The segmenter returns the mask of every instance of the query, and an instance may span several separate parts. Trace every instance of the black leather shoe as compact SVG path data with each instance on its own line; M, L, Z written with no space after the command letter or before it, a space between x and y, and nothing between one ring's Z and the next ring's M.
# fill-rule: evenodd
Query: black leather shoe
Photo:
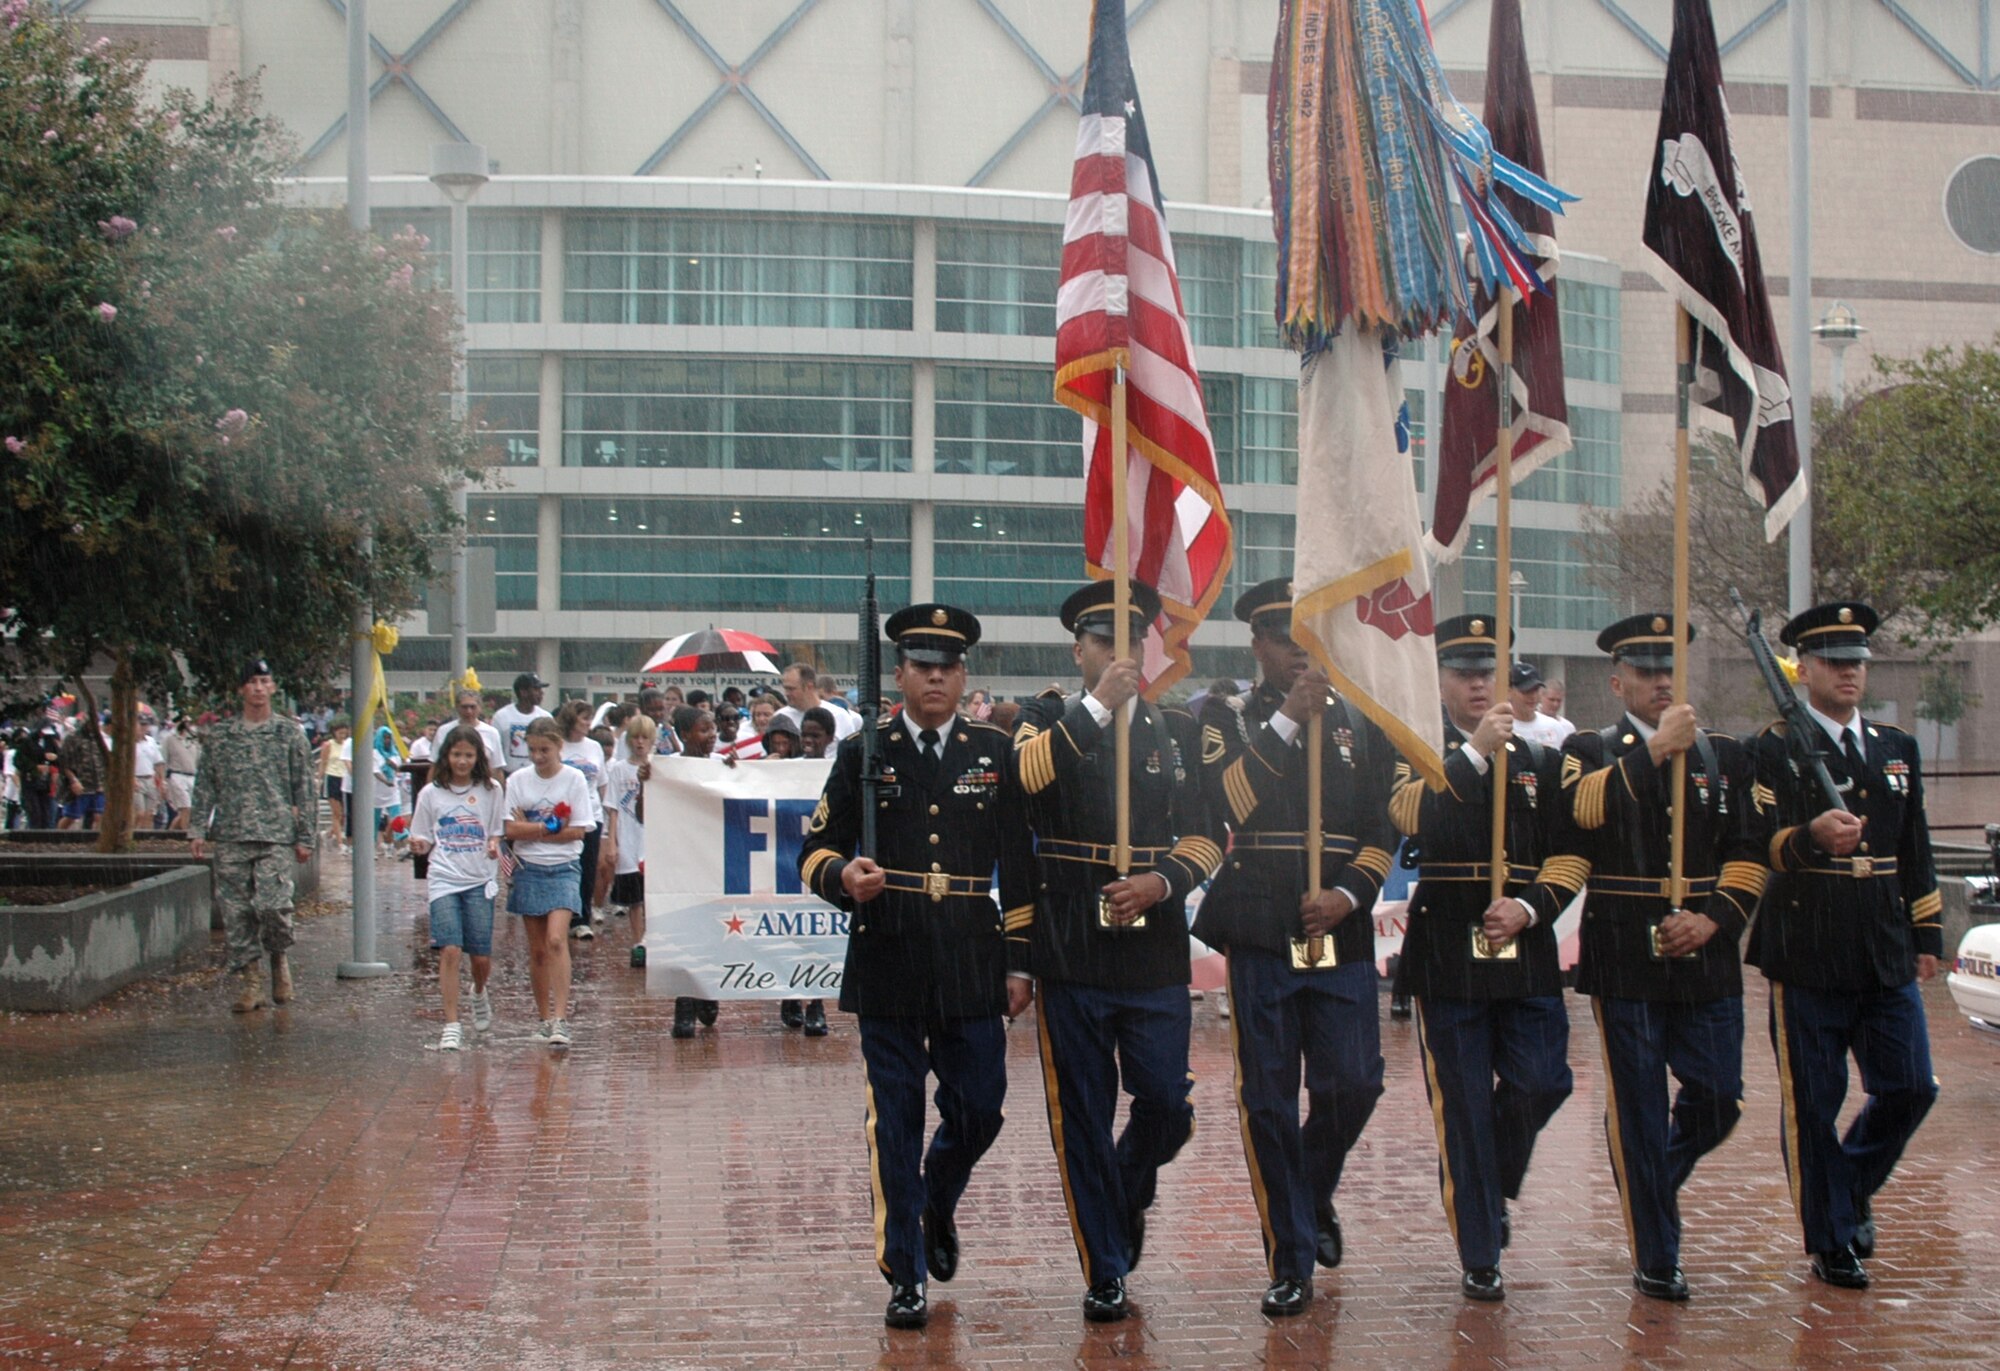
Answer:
M829 1031L822 1002L814 999L806 1004L803 1017L803 1030L806 1037L825 1037Z
M1390 1018L1397 1020L1410 1020L1413 1016L1413 1005L1412 998L1406 994L1392 994L1389 1007Z
M1102 1323L1121 1321L1129 1315L1129 1309L1123 1279L1111 1278L1091 1286L1084 1297L1082 1304L1084 1316L1088 1321Z
M1870 1201L1865 1198L1857 1199L1858 1221L1850 1246L1854 1255L1859 1258L1871 1258L1874 1254L1877 1234Z
M1340 1266L1344 1251L1342 1230L1337 1211L1330 1205L1317 1217L1316 1260L1320 1266L1331 1269Z
M927 1299L922 1285L892 1285L892 1295L885 1309L884 1322L888 1327L901 1329L920 1329L926 1326L928 1319Z
M1128 1272L1137 1269L1143 1252L1146 1229L1146 1209L1142 1206L1135 1205L1127 1212L1126 1221Z
M696 1031L696 1018L695 1001L686 997L678 997L675 1002L675 1014L671 1036L676 1039L692 1038Z
M1813 1254L1811 1262L1811 1273L1822 1282L1843 1288L1864 1289L1869 1286L1869 1276L1850 1247Z
M1261 1308L1264 1315L1272 1317L1287 1317L1302 1314L1314 1296L1311 1280L1284 1279L1273 1282L1262 1297Z
M1672 1302L1681 1302L1689 1299L1689 1290L1682 1272L1676 1267L1651 1269L1635 1269L1632 1278L1635 1289L1641 1294L1653 1299Z
M717 1001L709 1000L695 1000L699 1021L706 1026L714 1026L717 1020L719 1005Z
M1484 1302L1497 1302L1505 1299L1504 1281L1497 1267L1466 1269L1461 1277L1461 1291L1466 1298Z
M780 1016L782 1025L790 1029L799 1029L804 1021L801 1001L792 999L782 1000Z
M931 1276L942 1282L948 1282L955 1277L959 1260L959 1242L954 1220L927 1206L922 1215L926 1265Z
M1510 1246L1511 1238L1511 1221L1509 1213L1503 1205L1503 1211L1500 1220L1500 1237L1499 1246L1503 1251Z

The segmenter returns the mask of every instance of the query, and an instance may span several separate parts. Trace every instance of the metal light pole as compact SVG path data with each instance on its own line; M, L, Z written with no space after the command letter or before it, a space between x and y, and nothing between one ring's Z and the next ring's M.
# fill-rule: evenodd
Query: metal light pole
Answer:
M376 959L375 938L376 907L374 877L372 736L358 716L373 679L372 609L364 593L354 615L351 654L351 694L354 723L350 769L354 784L348 813L355 833L352 855L352 960L339 963L337 975L348 980L386 976L392 968ZM369 67L367 0L347 0L348 112L347 117L348 215L351 226L364 233L370 230L368 161ZM357 545L357 558L364 576L372 556L372 536L364 532ZM364 765L364 745L372 761ZM366 829L357 818L367 815Z
M469 337L469 203L489 178L489 165L484 146L474 143L450 142L432 145L430 181L451 199L451 284L458 311ZM451 549L451 634L450 667L456 686L464 684L469 661L466 537L467 492L462 480L454 486L453 501L459 524ZM462 346L455 360L452 403L453 419L463 422L468 410L465 350Z
M1845 381L1844 356L1846 349L1868 330L1860 325L1854 311L1843 302L1835 301L1810 332L1833 354L1830 378L1832 397L1837 409L1845 405Z
M1786 6L1790 47L1788 98L1791 203L1790 330L1789 353L1793 422L1801 480L1811 489L1812 457L1812 381L1810 97L1809 3L1794 0ZM1811 498L1799 507L1790 525L1788 555L1789 605L1795 615L1813 604Z

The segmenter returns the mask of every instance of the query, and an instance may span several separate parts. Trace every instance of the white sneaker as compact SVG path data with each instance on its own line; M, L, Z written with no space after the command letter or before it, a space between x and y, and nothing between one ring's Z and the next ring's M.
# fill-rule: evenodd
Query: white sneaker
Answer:
M446 1023L442 1031L437 1049L442 1052L454 1052L460 1050L462 1038L461 1026L457 1021Z
M590 923L576 924L570 930L573 939L585 941L594 940L596 935Z
M566 1019L559 1018L551 1022L547 1040L550 1047L570 1045L572 1040L570 1032Z
M480 1032L486 1032L491 1026L493 1015L489 991L475 991L470 998L473 1027Z
M548 1043L554 1028L551 1020L543 1019L532 1035L533 1040L539 1043Z

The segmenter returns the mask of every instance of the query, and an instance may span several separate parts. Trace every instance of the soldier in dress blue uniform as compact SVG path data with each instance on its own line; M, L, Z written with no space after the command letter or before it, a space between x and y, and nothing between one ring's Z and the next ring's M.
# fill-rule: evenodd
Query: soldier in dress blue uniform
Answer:
M1625 707L1621 717L1600 731L1579 731L1564 743L1563 782L1570 809L1573 851L1591 863L1575 988L1592 998L1606 1064L1607 1143L1625 1218L1635 1288L1652 1298L1679 1302L1689 1295L1679 1264L1681 1226L1676 1196L1698 1160L1728 1137L1741 1114L1743 1017L1739 942L1769 875L1751 818L1752 758L1734 737L1699 729L1692 704L1673 704L1673 616L1643 612L1605 628L1596 644L1613 659L1612 692ZM1687 893L1678 908L1669 904L1671 768L1675 755L1687 757L1683 869ZM1669 1104L1668 1072L1681 1087Z
M1007 919L1026 919L1034 857L1003 730L958 716L966 678L963 655L980 637L978 619L952 606L920 603L895 613L884 626L897 651L896 681L905 702L899 717L879 725L881 745L877 853L857 854L863 799L861 734L843 740L800 857L800 874L809 889L852 915L839 1007L857 1017L867 1083L866 1133L870 1157L878 1266L893 1288L884 1321L894 1328L922 1327L927 1320L926 1276L950 1281L959 1263L955 1210L973 1166L999 1133L1006 1085L1003 1011L1010 1011L1002 910L992 899L996 871ZM926 1075L936 1075L940 1123L926 1153L923 1138Z
M1790 620L1780 639L1796 649L1814 727L1811 740L1846 803L1831 810L1810 778L1794 763L1784 724L1768 726L1756 739L1756 806L1773 874L1746 955L1771 983L1770 1024L1783 1100L1781 1131L1786 1169L1814 1275L1832 1285L1863 1289L1869 1281L1861 1262L1876 1246L1871 1202L1937 1096L1918 981L1934 977L1942 951L1941 902L1932 854L1916 740L1892 725L1860 715L1876 613L1863 603L1817 605ZM1843 1136L1836 1130L1853 1053L1868 1101Z
M1465 614L1437 625L1436 640L1445 717L1445 786L1436 791L1399 760L1391 812L1396 827L1411 839L1420 857L1401 963L1406 986L1415 999L1425 1078L1437 1130L1441 1190L1462 1265L1461 1290L1468 1298L1490 1302L1505 1298L1498 1256L1510 1239L1506 1202L1519 1196L1536 1136L1573 1090L1555 920L1584 886L1589 862L1566 850L1560 753L1514 736L1511 706L1494 700L1496 645L1491 617ZM1507 769L1503 897L1489 898L1495 762Z
M1375 725L1331 692L1328 681L1291 637L1291 583L1281 577L1256 586L1237 601L1235 615L1249 624L1262 680L1241 708L1212 696L1201 713L1201 773L1209 805L1230 824L1232 847L1196 919L1196 936L1227 954L1239 1107L1271 1280L1261 1305L1269 1316L1300 1314L1313 1297L1313 1263L1336 1267L1344 1254L1334 1195L1345 1162L1383 1091L1372 914L1395 844L1386 815L1394 751ZM1309 723L1322 717L1322 889L1307 888L1306 842ZM1298 1101L1302 1072L1311 1112L1301 1127Z
M1195 774L1194 723L1185 712L1158 709L1141 698L1139 661L1114 659L1115 583L1103 580L1071 594L1060 609L1061 622L1074 636L1083 689L1073 694L1028 702L1013 733L1017 769L1036 843L1040 880L1035 904L1007 926L1010 975L1033 978L1040 994L1039 1028L1051 1130L1072 1231L1085 1276L1084 1314L1094 1322L1117 1321L1128 1314L1124 1277L1137 1265L1159 1170L1177 1154L1195 1128L1189 1067L1190 971L1185 898L1211 876L1221 859L1221 827L1210 822ZM1130 702L1132 711L1128 756L1131 866L1123 877L1115 865L1117 747L1114 714ZM1160 607L1155 591L1136 583L1131 588L1132 642L1141 644ZM1113 1142L1121 1077L1132 1098L1126 1129Z

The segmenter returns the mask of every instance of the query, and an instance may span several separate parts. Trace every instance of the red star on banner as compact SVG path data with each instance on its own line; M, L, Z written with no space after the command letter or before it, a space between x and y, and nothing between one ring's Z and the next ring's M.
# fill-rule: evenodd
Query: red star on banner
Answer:
M743 936L744 920L740 916L732 915L721 920L729 936Z

